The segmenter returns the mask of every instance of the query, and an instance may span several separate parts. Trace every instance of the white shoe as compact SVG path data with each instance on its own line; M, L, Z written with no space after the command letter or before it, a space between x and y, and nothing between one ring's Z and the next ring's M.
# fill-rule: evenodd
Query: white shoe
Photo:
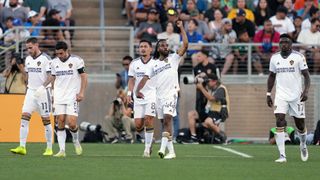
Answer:
M277 163L283 163L287 162L286 157L282 155L280 155L280 158L274 161Z
M165 158L163 159L168 159L166 160L171 159L172 159L176 158L176 154L174 153L169 153L163 157Z
M303 161L307 161L308 159L308 152L306 144L304 147L301 143L300 145L301 159Z
M144 151L143 156L145 158L150 158L151 156L150 152L148 151Z

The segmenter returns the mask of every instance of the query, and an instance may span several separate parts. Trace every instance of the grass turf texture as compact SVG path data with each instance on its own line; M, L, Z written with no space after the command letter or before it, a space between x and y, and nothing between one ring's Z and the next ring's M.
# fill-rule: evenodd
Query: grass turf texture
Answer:
M221 146L228 148L253 156L252 158L247 158L219 149L214 148L214 145L184 145L176 144L175 147L177 158L173 160L167 160L159 159L156 152L159 150L159 144L154 145L152 157L149 159L142 158L144 144L116 144L112 145L108 144L82 144L84 152L82 156L76 156L74 150L73 144L67 144L66 149L67 158L43 157L42 154L46 144L34 143L27 143L27 156L12 154L8 149L16 147L19 143L0 143L0 179L18 179L22 180L35 179L53 179L57 180L62 179L87 179L94 180L99 178L114 180L118 179L125 180L142 180L146 179L151 180L157 179L161 180L180 179L186 180L227 179L288 179L292 180L297 179L301 180L318 179L320 174L320 146L309 146L309 160L305 162L300 161L300 155L299 146L286 146L287 160L288 162L284 164L278 164L273 161L278 158L278 152L276 146L268 145L231 145ZM58 153L58 145L54 143L54 153Z

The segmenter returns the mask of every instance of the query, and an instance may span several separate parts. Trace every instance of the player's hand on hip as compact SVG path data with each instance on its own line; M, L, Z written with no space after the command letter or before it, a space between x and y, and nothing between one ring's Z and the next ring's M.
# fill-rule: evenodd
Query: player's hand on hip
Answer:
M136 97L140 99L144 99L144 97L143 93L139 92L137 92L136 95Z
M267 100L265 101L267 101L267 105L270 107L274 106L273 105L273 102L271 96L267 96Z
M35 91L34 96L35 98L39 98L41 95L45 93L45 87L42 85Z
M304 91L301 95L300 100L301 98L301 102L307 101L308 97L308 93Z
M79 102L83 100L84 99L84 95L80 93L76 95L76 101Z

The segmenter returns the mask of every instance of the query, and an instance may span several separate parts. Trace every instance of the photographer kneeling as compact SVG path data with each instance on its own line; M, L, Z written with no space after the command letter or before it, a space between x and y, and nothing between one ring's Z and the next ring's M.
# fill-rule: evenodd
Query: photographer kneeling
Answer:
M224 132L219 127L220 122L224 122L228 117L229 111L229 97L228 93L227 88L223 85L215 74L208 74L207 76L202 78L200 77L196 77L198 80L196 85L198 90L205 96L208 101L205 107L205 113L206 119L199 125L210 130L214 135L215 139L218 139L218 143L224 143L226 139ZM191 136L190 143L198 143L198 138L196 132L196 124L195 120L198 115L199 114L195 111L192 113L195 118L190 118L189 121L189 125ZM206 86L205 88L202 82L205 82Z
M133 136L132 132L135 130L135 126L133 120L131 119L132 109L133 111L133 106L132 104L128 104L126 100L126 96L123 90L119 90L118 95L116 100L114 100L109 110L108 114L105 118L105 129L108 135L109 140L113 145L113 143L117 143L119 140L119 133L117 132L122 132L123 130L126 134L125 135L125 139L127 143L133 143Z
M27 75L24 69L24 62L19 53L12 53L12 57L11 58L10 63L6 69L4 70L3 75L6 79L5 82L5 86L4 93L7 94L25 94L26 92L26 85Z

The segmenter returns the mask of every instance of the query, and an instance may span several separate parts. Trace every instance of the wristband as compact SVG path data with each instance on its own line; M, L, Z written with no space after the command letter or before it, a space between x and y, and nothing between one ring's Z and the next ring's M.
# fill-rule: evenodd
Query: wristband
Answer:
M227 107L227 105L223 105L220 107L225 108Z
M266 95L267 96L271 96L271 92L267 92Z
M131 90L130 92L129 90L127 93L127 96L131 96L132 94Z

